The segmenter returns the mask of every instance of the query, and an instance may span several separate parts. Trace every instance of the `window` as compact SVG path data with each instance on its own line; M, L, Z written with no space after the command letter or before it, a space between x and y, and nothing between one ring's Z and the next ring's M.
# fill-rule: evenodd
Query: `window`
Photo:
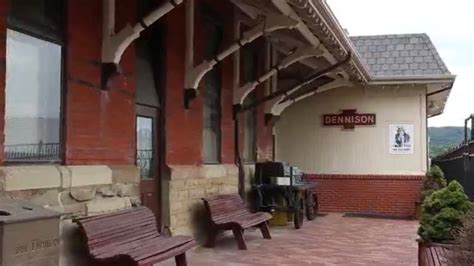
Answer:
M250 163L256 161L256 120L257 116L256 109L254 108L244 112L244 137L243 154L243 158L244 162ZM257 78L257 72L258 56L253 49L243 49L241 59L242 63L241 76L241 80L243 84L253 81ZM246 106L256 101L256 90L253 90L245 99L243 105Z
M154 135L153 124L153 118L149 117L137 116L136 124L137 136L137 165L139 166L142 178L151 178L155 177L155 173L156 167L154 160L155 158L154 154L155 154L154 148L155 146L153 142Z
M203 101L203 159L204 163L220 163L221 143L221 131L220 127L221 113L221 105L220 101L221 91L221 70L219 65L214 67L214 69L208 72L204 80ZM206 38L205 53L206 58L213 58L218 53L222 38L222 31L220 27L210 21L205 20L204 25L204 30Z
M6 41L6 67L5 140L4 144L5 160L10 161L56 161L60 159L61 99L62 77L62 53L61 38L62 34L60 21L62 17L61 1L55 0L30 1L20 0L10 1L10 13L8 19L8 27ZM52 15L51 7L57 7Z

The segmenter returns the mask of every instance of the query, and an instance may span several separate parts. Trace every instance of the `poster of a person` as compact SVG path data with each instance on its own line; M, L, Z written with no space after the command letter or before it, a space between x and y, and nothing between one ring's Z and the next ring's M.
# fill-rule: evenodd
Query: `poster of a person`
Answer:
M414 154L414 146L413 142L414 136L414 124L409 124L405 123L403 124L389 124L389 154Z

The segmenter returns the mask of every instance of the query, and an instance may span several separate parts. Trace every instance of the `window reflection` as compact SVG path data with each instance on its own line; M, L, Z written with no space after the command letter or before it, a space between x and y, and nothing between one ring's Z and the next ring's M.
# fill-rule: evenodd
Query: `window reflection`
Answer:
M5 143L5 154L7 160L59 160L60 125L61 69L61 46L26 35L12 30L7 30L7 39L6 80Z
M150 178L154 176L154 165L153 158L154 160L153 139L153 119L151 118L138 116L136 121L137 127L137 164L141 171L142 178Z

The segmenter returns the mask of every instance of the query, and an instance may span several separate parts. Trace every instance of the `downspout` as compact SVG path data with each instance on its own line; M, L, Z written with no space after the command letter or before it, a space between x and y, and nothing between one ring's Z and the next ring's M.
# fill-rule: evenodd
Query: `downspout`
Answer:
M226 49L218 54L212 59L208 60L204 60L201 64L191 69L186 69L184 100L185 109L188 109L190 102L197 94L198 85L206 73L210 71L214 66L245 45L252 42L261 36L267 33L282 29L292 29L299 23L294 20L286 16L276 14L272 14L265 17L261 23L243 34L243 37L239 39Z
M102 47L102 87L103 89L107 88L107 84L111 76L119 72L119 63L125 51L133 41L140 37L140 33L183 2L183 0L168 0L159 7L140 20L138 23L133 26L129 24L117 33L115 33L115 0L103 0L103 10L104 14L103 31L104 33Z
M245 170L243 165L242 158L240 152L240 123L238 115L234 120L234 150L235 162L237 166L238 170L238 192L242 199L245 199ZM233 88L238 88L240 81L240 50L237 50L233 55ZM239 40L241 27L240 28L240 23L237 19L234 23L234 38Z

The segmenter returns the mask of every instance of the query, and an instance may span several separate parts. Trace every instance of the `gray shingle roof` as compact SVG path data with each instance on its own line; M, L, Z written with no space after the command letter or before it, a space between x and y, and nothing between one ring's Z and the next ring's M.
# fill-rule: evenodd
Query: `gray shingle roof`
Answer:
M418 76L440 74L450 74L450 73L427 34L398 34L396 35L355 36L350 37L362 59L367 65L372 75L376 77L391 76Z

